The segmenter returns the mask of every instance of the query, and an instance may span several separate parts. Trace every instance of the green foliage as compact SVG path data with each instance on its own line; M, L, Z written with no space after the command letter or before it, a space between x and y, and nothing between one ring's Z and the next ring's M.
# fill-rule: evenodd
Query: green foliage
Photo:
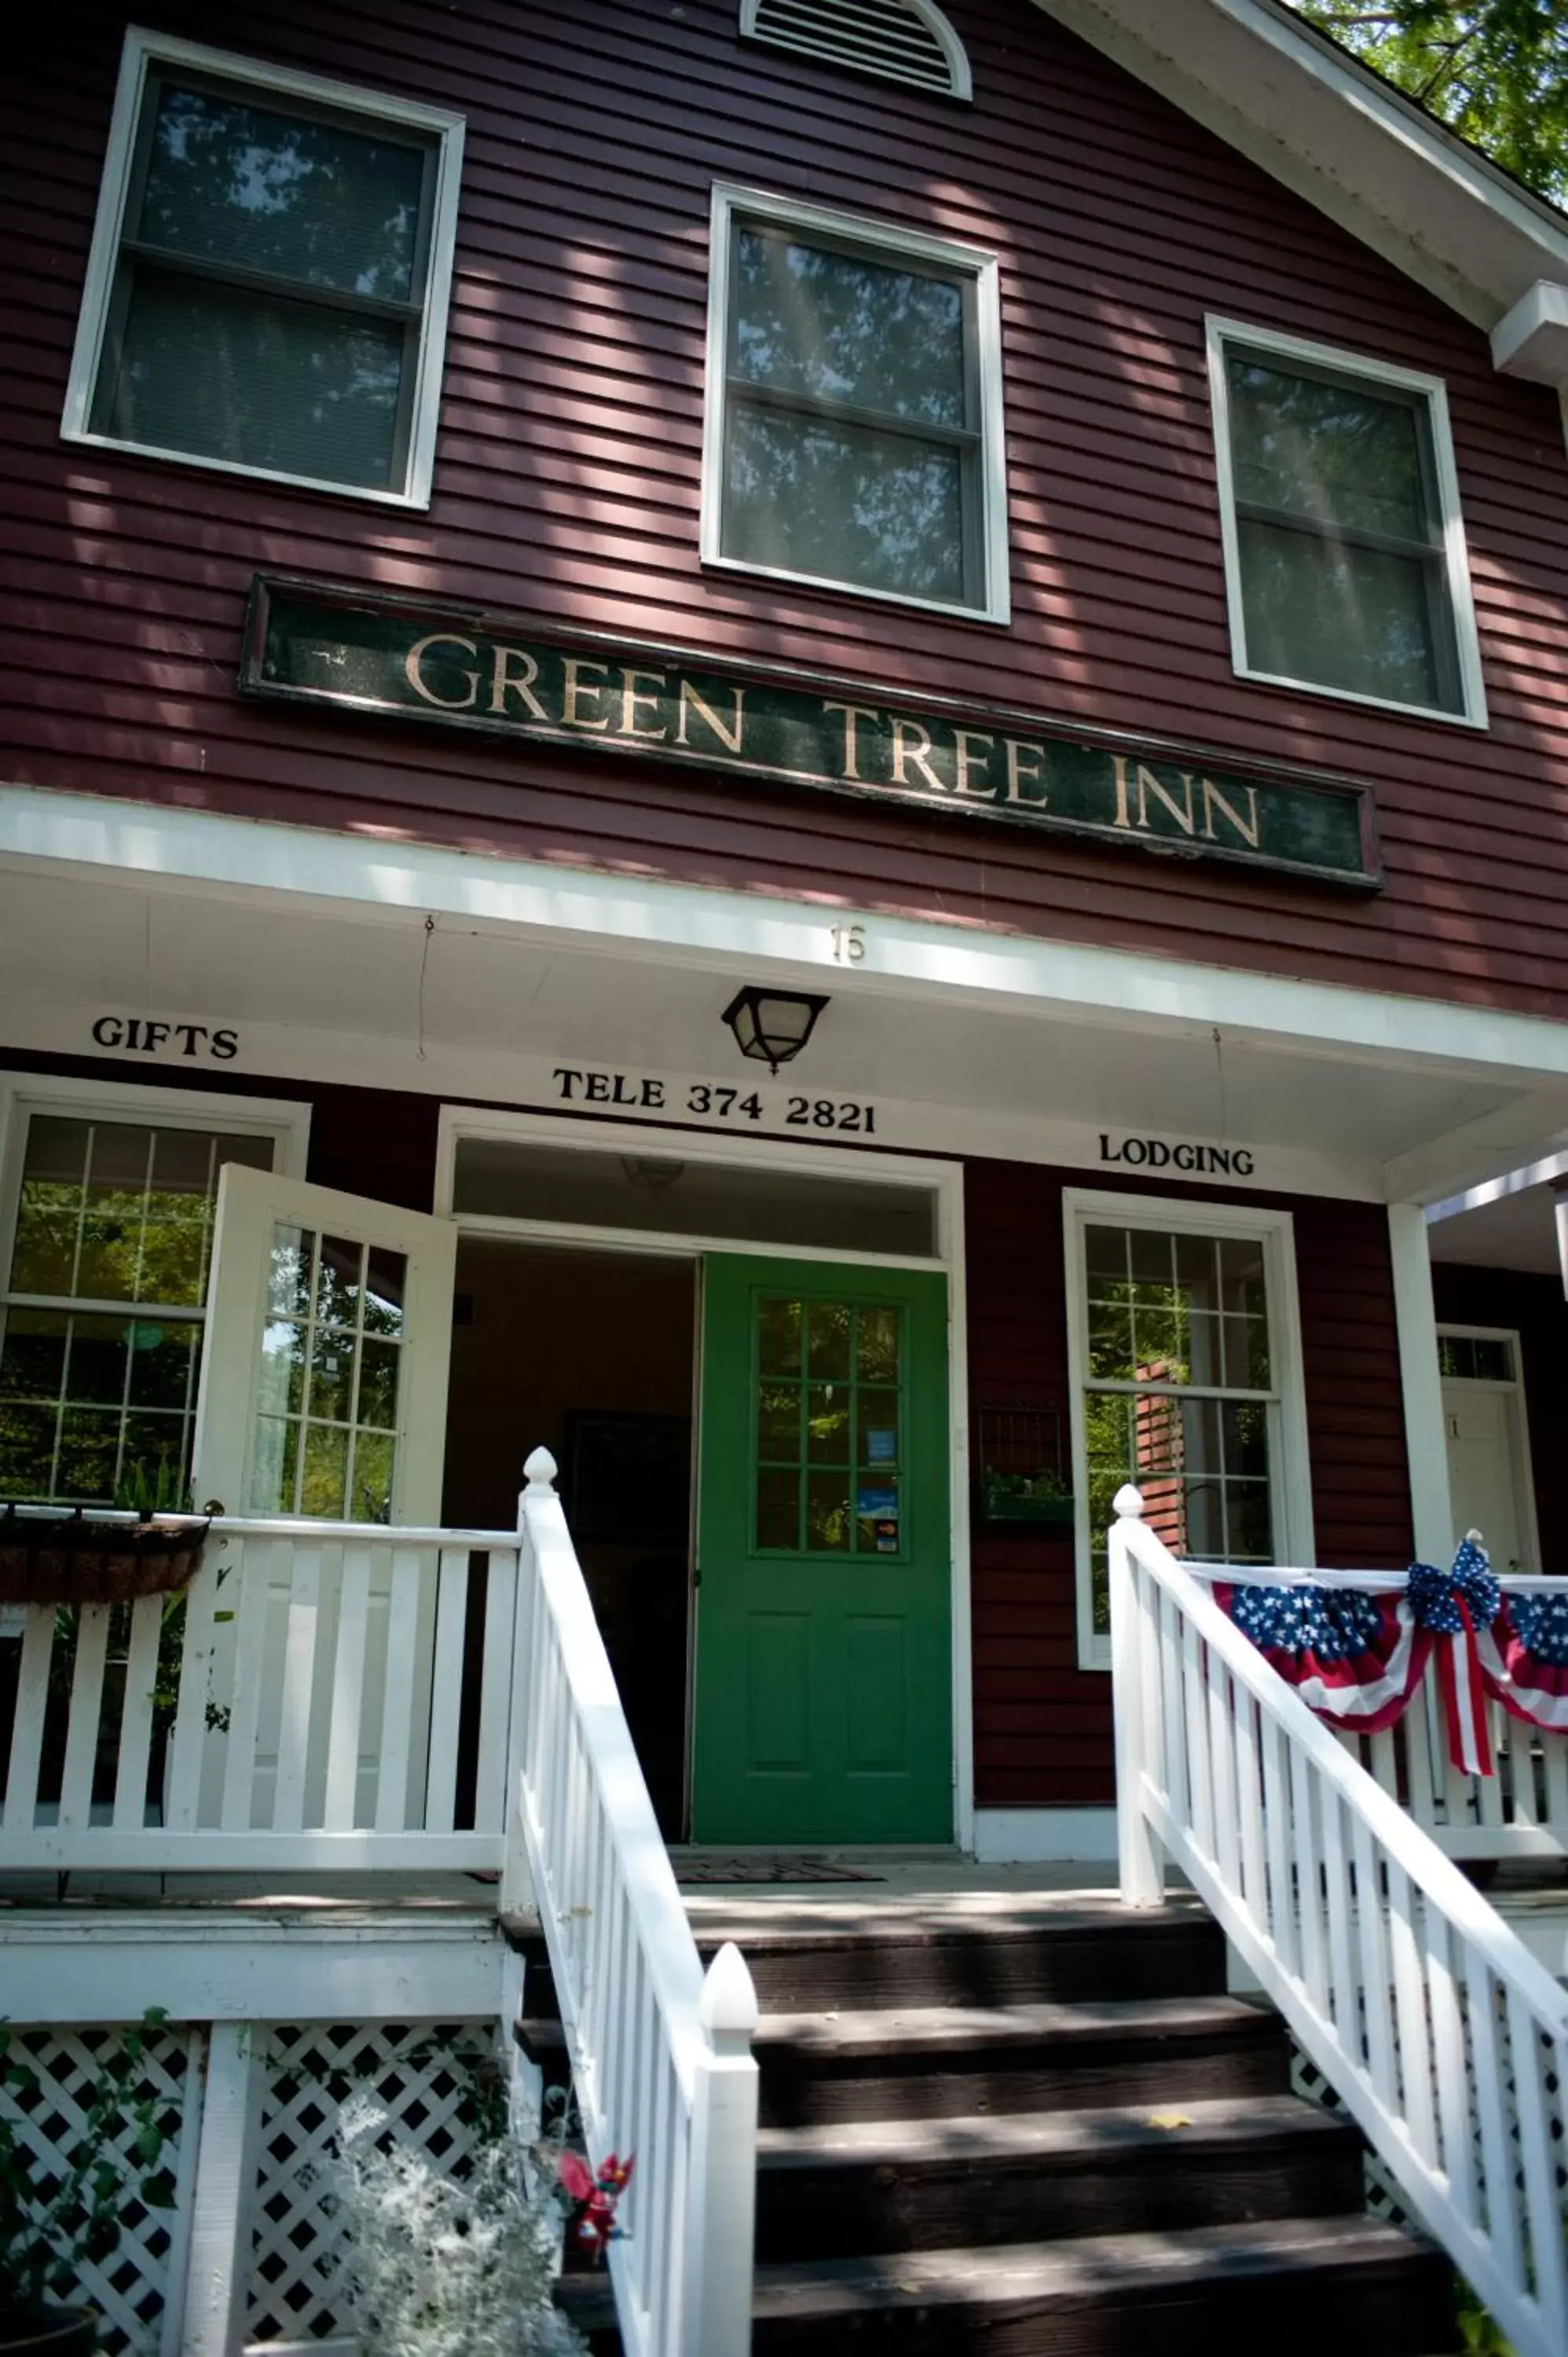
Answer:
M1442 0L1290 0L1305 18L1355 53L1534 189L1559 203L1568 203L1568 16L1559 0L1480 0L1474 6L1442 5Z
M82 2100L83 2119L80 2136L59 2155L59 2173L40 2168L23 2126L38 2089L38 2073L12 2029L0 2021L0 2305L26 2309L74 2295L84 2262L104 2262L119 2245L122 2209L129 2195L151 2209L173 2209L175 2182L163 2163L165 2138L158 2097L145 2071L146 2032L163 2028L169 2018L162 2008L151 2008L102 2055Z
M1463 2277L1456 2277L1456 2317L1466 2357L1516 2357L1513 2344L1506 2340L1492 2317Z

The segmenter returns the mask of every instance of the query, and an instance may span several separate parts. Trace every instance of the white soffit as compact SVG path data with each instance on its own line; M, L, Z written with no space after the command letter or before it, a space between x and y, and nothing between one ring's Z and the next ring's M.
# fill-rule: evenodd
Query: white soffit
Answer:
M1280 0L1036 0L1036 5L1164 96L1488 333L1542 281L1568 285L1568 217L1526 189L1308 26Z

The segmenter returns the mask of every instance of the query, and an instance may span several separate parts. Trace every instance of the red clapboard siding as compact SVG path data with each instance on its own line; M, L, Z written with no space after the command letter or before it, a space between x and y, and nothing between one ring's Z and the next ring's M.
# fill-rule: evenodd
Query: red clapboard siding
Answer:
M1410 1504L1386 1214L1375 1205L1212 1190L1205 1200L1263 1202L1291 1211L1294 1223L1317 1560L1328 1567L1401 1568L1411 1559ZM1078 1670L1073 1546L1068 1532L988 1531L977 1519L971 1533L976 1799L982 1808L1109 1803L1114 1794L1109 1681L1107 1674ZM1069 1412L1062 1190L1085 1176L998 1162L969 1162L964 1178L972 1462L979 1463L981 1410L991 1405L1056 1408L1067 1432ZM1160 1196L1159 1187L1117 1176L1117 1191Z
M1386 1214L1375 1205L1208 1189L1204 1200L1288 1208L1294 1222L1317 1555L1326 1566L1402 1568L1412 1544ZM1100 1804L1113 1797L1109 1678L1079 1669L1071 1534L988 1530L977 1518L971 1531L976 1797L981 1807ZM979 1416L986 1405L1057 1408L1066 1446L1069 1415L1062 1190L1086 1174L973 1159L965 1164L965 1243L972 1464L979 1464ZM307 1177L317 1183L427 1211L434 1202L439 1098L261 1075L159 1070L148 1078L198 1091L290 1099L312 1107ZM1468 1321L1526 1325L1532 1426L1543 1463L1562 1420L1563 1382L1552 1380L1553 1329L1546 1280L1498 1278L1496 1271L1438 1270L1440 1314ZM0 1048L6 1069L124 1083L125 1064ZM1159 1185L1118 1174L1117 1191L1163 1198ZM1499 1285L1517 1287L1503 1316Z
M16 167L0 278L6 361L0 487L12 518L3 775L27 781L952 919L1544 1013L1568 1010L1568 457L1551 392L1496 377L1483 336L1023 0L953 0L978 93L967 109L738 42L736 0L690 0L679 14L623 0L475 0L459 14L398 0L168 5L159 28L464 111L469 129L434 507L423 517L61 445L57 433L125 12L82 0L68 10L29 10L13 38L0 155ZM1375 782L1390 888L1375 902L829 799L242 704L233 690L244 592L261 565L524 610L739 657L792 659L915 694L931 688L1185 737L1240 760L1272 754L1363 775ZM1009 631L702 570L696 556L709 192L720 177L941 231L994 249L1003 266L1015 622ZM1236 682L1230 666L1203 347L1208 308L1442 372L1449 385L1493 718L1485 734Z
M1541 1557L1538 1569L1544 1573L1568 1572L1568 1487L1558 1475L1563 1434L1568 1426L1568 1310L1561 1280L1551 1275L1434 1261L1433 1274L1435 1306L1440 1322L1518 1329Z

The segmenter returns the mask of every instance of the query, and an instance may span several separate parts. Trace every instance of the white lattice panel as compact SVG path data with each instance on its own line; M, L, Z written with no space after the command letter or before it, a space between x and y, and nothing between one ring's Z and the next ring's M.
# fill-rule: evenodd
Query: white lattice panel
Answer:
M151 2095L166 2141L158 2165L175 2178L176 2208L149 2209L133 2195L121 2203L119 2247L100 2264L86 2261L79 2271L81 2297L103 2320L102 2345L108 2357L161 2357L178 2349L186 2238L189 2222L200 2091L202 2040L185 2024L142 2031L145 2050L140 2072L126 2087L127 2104L113 2142L127 2158L135 2129L128 2104ZM16 2027L13 2031L14 2059L29 2066L36 2078L32 2086L0 2090L0 2102L16 2124L44 2184L52 2185L67 2171L83 2130L100 2063L120 2047L125 2033L122 2026L73 2029Z
M331 2160L338 2112L351 2095L371 2094L389 2115L389 2136L461 2176L483 2125L496 2126L504 2099L493 2021L443 2024L317 2024L272 2027L257 2034L266 2040L247 2332L251 2345L329 2340L346 2330L337 2291L340 2240L322 2204L324 2166Z

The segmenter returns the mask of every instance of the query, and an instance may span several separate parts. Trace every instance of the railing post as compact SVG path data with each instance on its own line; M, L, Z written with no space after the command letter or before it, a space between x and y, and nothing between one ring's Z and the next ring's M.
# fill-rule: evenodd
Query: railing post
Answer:
M1138 1603L1130 1529L1141 1522L1143 1500L1136 1488L1127 1484L1113 1501L1119 1520L1109 1531L1108 1543L1117 1794L1120 1897L1126 1907L1158 1908L1165 1900L1165 1857L1145 1813L1142 1796L1148 1731L1144 1722L1142 1649L1149 1641Z
M680 2357L744 2357L750 2349L758 2100L757 2065L750 2050L759 2015L753 1982L738 1948L726 1942L713 1961L704 1980L698 2015L705 2036L696 2061L683 2260Z
M513 1651L502 1835L503 1842L499 1910L503 1915L521 1911L534 1904L533 1882L528 1858L523 1822L524 1802L522 1780L533 1686L533 1656L537 1628L536 1566L530 1540L527 1509L530 1497L553 1497L557 1464L549 1451L540 1446L530 1454L524 1464L525 1487L518 1501L519 1553L515 1590Z

